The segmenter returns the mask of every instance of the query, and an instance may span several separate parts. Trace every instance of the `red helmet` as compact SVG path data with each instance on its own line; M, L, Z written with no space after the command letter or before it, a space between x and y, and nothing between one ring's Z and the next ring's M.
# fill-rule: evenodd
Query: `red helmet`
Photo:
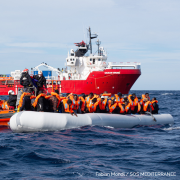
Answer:
M23 72L28 72L29 70L28 69L24 69Z

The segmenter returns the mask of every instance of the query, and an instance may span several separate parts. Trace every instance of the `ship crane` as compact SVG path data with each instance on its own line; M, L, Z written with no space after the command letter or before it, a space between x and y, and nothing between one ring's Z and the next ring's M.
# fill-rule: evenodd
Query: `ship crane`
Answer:
M40 71L39 68L39 67L43 66L46 67L51 70L57 73L58 75L59 76L60 76L62 72L59 70L59 67L58 69L51 66L47 65L47 63L42 62L41 64L31 69L34 70Z

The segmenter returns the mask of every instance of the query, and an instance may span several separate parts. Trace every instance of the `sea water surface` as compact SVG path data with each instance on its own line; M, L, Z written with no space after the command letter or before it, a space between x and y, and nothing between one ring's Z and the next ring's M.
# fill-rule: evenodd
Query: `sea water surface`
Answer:
M48 132L44 133L40 132L34 133L14 133L9 129L0 126L0 179L86 179L172 179L180 179L180 91L131 91L131 93L135 93L140 96L143 93L149 92L151 98L156 97L159 102L160 113L168 113L172 115L175 122L173 126L167 126L160 125L153 127L138 127L130 129L116 129L108 127L88 126L76 129L65 130L56 132ZM8 98L0 96L0 98Z

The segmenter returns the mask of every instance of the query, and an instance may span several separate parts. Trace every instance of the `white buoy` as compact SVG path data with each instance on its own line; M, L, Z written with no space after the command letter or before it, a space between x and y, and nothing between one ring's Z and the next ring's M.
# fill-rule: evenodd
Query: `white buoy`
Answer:
M138 125L143 125L147 126L159 124L173 124L174 122L173 117L169 114L160 114L152 115L155 117L156 121L154 121L152 117L149 115L126 115L114 114L96 113L78 114L78 117L70 115L71 114L61 113L55 113L41 112L27 111L23 111L13 115L10 120L10 127L12 131L17 132L25 132L48 131L54 131L68 129L76 128L89 125L108 126L110 126L116 128L131 128Z

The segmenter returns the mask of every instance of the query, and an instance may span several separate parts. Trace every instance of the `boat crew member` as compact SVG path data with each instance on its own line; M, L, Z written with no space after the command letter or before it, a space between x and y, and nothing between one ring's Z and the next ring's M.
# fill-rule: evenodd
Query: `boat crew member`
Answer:
M24 69L24 71L23 71L20 79L20 83L24 88L24 92L26 92L28 87L33 87L33 84L31 78L29 74L29 70L28 69Z
M42 72L43 71L38 71L38 75L35 75L34 78L35 79L37 80L36 85L37 83L37 91L41 90L42 92L43 88L44 85L45 89L47 89L46 80Z
M156 100L156 97L154 97L151 102L154 108L154 111L153 109L152 114L158 114L159 107L157 103L159 102Z
M14 110L16 107L16 105L17 95L14 95L14 91L10 90L8 91L9 97L9 103L10 107L9 108L10 110Z

